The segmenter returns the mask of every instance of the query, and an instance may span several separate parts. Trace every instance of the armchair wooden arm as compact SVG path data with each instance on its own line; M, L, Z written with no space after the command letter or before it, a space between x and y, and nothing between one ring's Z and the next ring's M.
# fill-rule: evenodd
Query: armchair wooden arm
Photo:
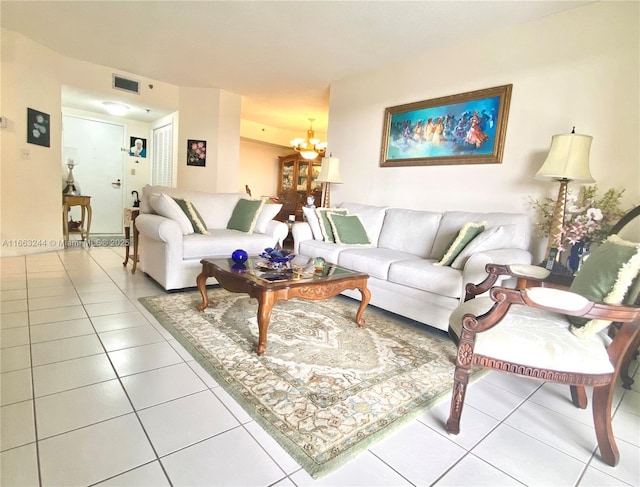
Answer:
M508 276L517 278L519 283L524 280L542 282L549 277L550 273L549 271L539 266L519 264L513 265L508 265L489 263L485 268L488 275L481 283L476 284L472 283L468 283L465 288L465 301L472 299L476 296L484 293L494 286L497 281L499 276Z

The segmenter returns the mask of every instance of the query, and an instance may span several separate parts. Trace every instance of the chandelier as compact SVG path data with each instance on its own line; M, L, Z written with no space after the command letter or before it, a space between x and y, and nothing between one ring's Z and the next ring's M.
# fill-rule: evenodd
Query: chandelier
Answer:
M291 140L290 142L294 150L300 153L303 158L310 160L317 158L320 155L325 155L327 142L322 142L318 139L314 138L314 132L312 125L314 118L309 118L310 126L308 130L306 139L298 138Z

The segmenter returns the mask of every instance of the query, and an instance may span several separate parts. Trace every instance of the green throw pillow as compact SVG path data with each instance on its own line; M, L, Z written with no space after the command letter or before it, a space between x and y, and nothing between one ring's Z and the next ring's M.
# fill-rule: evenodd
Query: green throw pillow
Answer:
M348 209L334 208L316 208L316 214L318 215L318 219L321 231L325 242L335 242L335 240L330 222L327 216L328 212L344 215L348 213Z
M634 284L640 272L640 244L626 241L616 235L612 235L592 252L579 270L570 287L570 291L579 294L593 302L611 304L632 303L637 298L638 286ZM590 320L578 317L570 316L571 330L574 334L580 337L589 337L608 327L611 322L597 319Z
M344 215L328 212L327 215L332 228L336 243L341 244L346 244L367 246L371 246L371 241L360 219L357 215Z
M227 229L232 229L241 231L249 234L253 233L259 215L265 202L263 199L255 200L241 198L237 203L233 211L230 219L227 225Z
M434 265L441 266L450 266L467 245L478 235L484 231L484 226L487 222L469 222L464 225L453 240L443 255L438 262L434 263Z
M210 234L207 229L203 219L193 204L187 199L179 199L175 198L174 200L185 214L189 220L193 228L195 233L198 233L206 235Z

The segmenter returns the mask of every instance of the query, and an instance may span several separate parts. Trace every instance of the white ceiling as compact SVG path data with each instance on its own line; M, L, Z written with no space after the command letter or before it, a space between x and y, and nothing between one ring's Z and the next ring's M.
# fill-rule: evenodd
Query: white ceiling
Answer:
M505 28L586 4L590 1L318 1L13 1L1 0L0 24L66 56L180 86L220 88L242 96L242 118L286 130L306 130L310 116L317 119L313 126L321 131L326 130L330 83L389 64L409 61L414 54L468 40L490 30ZM75 87L67 87L63 93L65 105L84 109L104 99L104 94L86 92ZM141 107L130 117L142 120L155 119L172 107Z

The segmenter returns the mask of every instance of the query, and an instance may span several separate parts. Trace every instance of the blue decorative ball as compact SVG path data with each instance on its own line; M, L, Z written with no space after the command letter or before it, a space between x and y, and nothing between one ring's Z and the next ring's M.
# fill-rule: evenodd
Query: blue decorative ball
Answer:
M231 258L236 264L241 264L247 261L248 257L248 255L246 251L241 249L238 249L233 251Z

